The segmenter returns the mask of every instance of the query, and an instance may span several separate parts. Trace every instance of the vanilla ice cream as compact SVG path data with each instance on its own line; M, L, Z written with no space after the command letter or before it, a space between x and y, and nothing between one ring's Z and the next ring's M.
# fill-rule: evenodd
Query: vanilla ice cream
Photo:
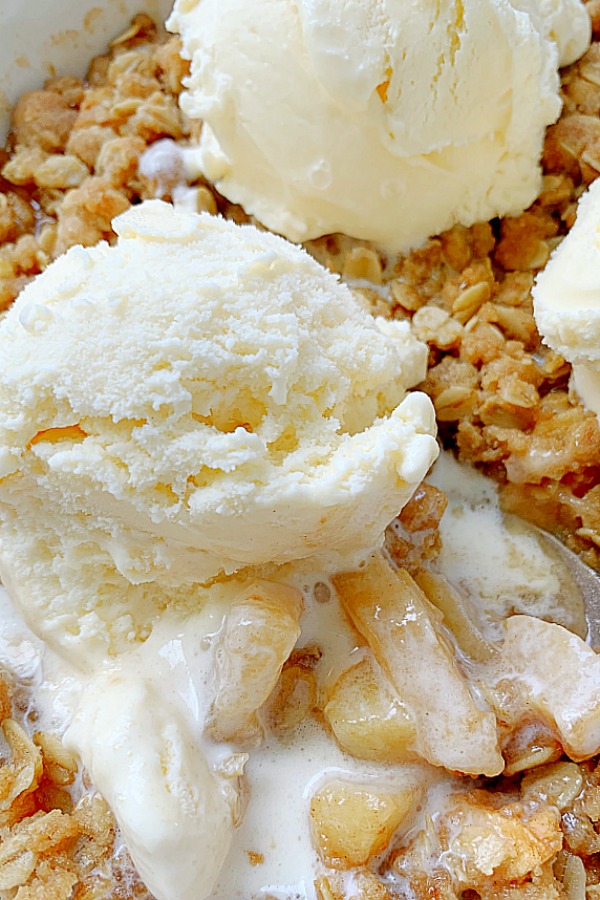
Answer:
M196 583L249 566L312 557L334 566L342 557L355 559L382 542L385 527L407 501L437 455L433 407L425 394L404 392L426 375L426 348L412 337L407 323L372 318L341 282L302 251L280 238L210 216L177 211L161 201L149 201L115 220L118 244L72 249L26 287L0 327L0 504L0 566L3 578L40 634L61 646L119 650L143 635L168 599L187 603Z
M533 291L535 319L545 342L573 365L573 384L585 405L600 416L600 181L595 181L580 199L575 223L569 233L555 251L545 268L537 277Z
M534 24L543 35L551 39L557 45L559 66L563 67L571 64L581 56L589 44L591 36L590 20L584 4L575 0L509 0L514 9L529 15Z
M188 115L202 119L199 167L227 198L238 203L269 228L299 242L335 231L376 242L393 251L410 249L457 222L468 225L497 215L520 212L536 198L541 185L540 159L544 130L560 113L558 64L571 62L585 50L590 40L590 19L580 0L447 0L438 4L405 3L400 0L298 0L265 0L259 5L233 0L177 0L166 27L181 34L184 57L191 59L191 74L180 103Z
M116 817L137 870L158 900L197 900L209 894L230 848L234 829L234 817L224 781L212 773L197 720L180 698L182 687L190 696L190 685L184 681L187 674L199 665L185 656L182 625L171 634L162 627L137 652L123 658L122 664L98 673L85 688L84 695L63 742L82 758L96 788L100 790ZM187 646L199 636L196 616L185 623ZM164 658L166 648L169 652L168 663Z

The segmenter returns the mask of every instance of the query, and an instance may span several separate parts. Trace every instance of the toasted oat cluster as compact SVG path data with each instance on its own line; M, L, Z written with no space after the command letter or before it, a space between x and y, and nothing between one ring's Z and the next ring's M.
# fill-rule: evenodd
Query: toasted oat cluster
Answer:
M568 391L570 366L541 343L532 314L531 288L535 274L573 223L578 196L600 172L600 43L594 43L585 57L563 73L564 113L547 135L543 192L522 216L450 230L408 256L391 263L370 247L337 235L312 242L307 249L349 281L378 315L411 319L415 334L430 346L430 369L423 387L433 399L444 443L500 481L504 507L556 532L592 566L600 568L600 427ZM350 756L375 762L403 762L419 728L420 753L432 763L465 773L462 746L480 754L476 771L499 772L491 741L496 725L473 702L441 633L441 620L465 658L486 666L494 652L470 621L459 595L426 568L439 549L438 525L447 501L441 491L424 484L386 534L386 553L400 571L393 575L380 558L359 575L341 577L333 584L365 652L324 691L315 674L320 652L318 644L289 652L297 637L298 609L273 606L266 596L258 611L281 641L275 661L266 659L251 684L233 616L222 634L233 647L216 679L222 686L212 705L210 727L218 738L254 735L258 705L268 731L284 739L312 715ZM319 900L392 900L405 886L418 898L440 900L600 900L600 771L595 762L566 762L551 722L558 712L548 699L548 722L505 723L504 776L487 788L466 783L418 833L397 838L420 797L419 785L393 790L340 780L330 782L311 797L311 837L324 867L315 884ZM130 205L155 196L171 198L180 174L174 171L159 179L140 173L140 159L149 146L164 138L186 145L197 133L177 107L185 67L176 38L163 39L150 18L140 14L102 57L93 60L86 80L58 76L17 102L8 148L0 153L0 310L8 307L25 284L70 246L113 239L110 221ZM0 679L0 720L7 747L0 770L0 900L96 900L150 896L137 879L125 851L115 852L115 824L102 798L82 790L75 762L55 735L32 733L19 689ZM407 707L415 707L431 671L453 691L453 712L473 739L425 713L416 724ZM198 179L191 188L195 208L245 221L246 216ZM410 606L414 621L401 655L391 639L391 627ZM386 602L375 615L368 602L383 583ZM589 2L596 37L600 36L600 2ZM323 583L315 588L318 602L329 602L331 589ZM428 667L421 666L423 645L429 647ZM235 610L243 620L243 599Z
M27 281L40 272L54 258L76 244L87 246L112 237L111 220L135 202L155 196L156 185L138 173L138 160L149 144L161 138L183 139L186 129L176 99L187 67L179 56L177 40L159 40L156 26L148 16L138 14L127 31L113 42L107 54L92 60L86 81L72 77L59 77L48 80L44 89L23 95L15 107L8 149L0 152L1 173L0 220L0 309L9 305Z

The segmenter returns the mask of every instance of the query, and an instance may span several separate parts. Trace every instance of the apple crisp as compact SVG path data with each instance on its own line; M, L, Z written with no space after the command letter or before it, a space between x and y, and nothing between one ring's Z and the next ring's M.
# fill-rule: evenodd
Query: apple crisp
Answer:
M453 773L440 809L426 808L420 828L415 827L414 809L424 810L426 786L417 779L402 787L335 779L312 793L309 815L313 846L323 866L314 886L319 900L387 900L401 896L447 900L600 900L600 765L588 756L580 735L571 733L560 691L547 690L532 716L527 680L520 668L530 636L523 617L513 616L509 678L495 674L499 652L471 620L463 597L429 567L442 546L438 526L447 504L443 491L424 483L387 532L385 552L359 571L341 574L315 588L315 602L327 604L335 591L361 646L361 656L325 686L316 674L322 650L317 643L295 649L300 611L295 598L275 602L267 591L234 602L223 631L209 730L215 739L257 741L263 728L284 742L309 719L332 736L339 748L355 759L395 764L418 757ZM523 215L450 230L404 258L386 259L371 246L336 235L310 242L306 249L349 282L376 315L410 320L414 333L430 347L430 368L422 388L433 398L443 445L499 482L503 507L555 533L588 563L600 570L600 426L569 390L570 365L542 344L533 319L531 292L534 277L573 223L578 197L600 171L600 43L594 43L584 57L562 73L563 115L545 138L543 192ZM139 14L103 55L93 60L86 78L56 77L18 101L6 150L0 151L0 309L7 309L26 283L71 246L115 239L110 222L131 205L157 196L242 222L246 215L185 169L180 152L193 145L199 127L184 118L177 103L187 69L175 38L164 39L149 16ZM93 792L56 735L36 731L27 691L8 673L0 681L0 721L6 745L0 772L0 900L95 900L150 896L135 874L105 801ZM442 684L451 695L451 716L409 713ZM275 653L248 661L257 629L277 636ZM544 641L567 660L563 639L544 621ZM474 700L469 679L476 669L488 709ZM596 38L600 37L600 3L589 2ZM147 153L161 142L162 154L149 166ZM247 849L252 865L261 866L261 853Z

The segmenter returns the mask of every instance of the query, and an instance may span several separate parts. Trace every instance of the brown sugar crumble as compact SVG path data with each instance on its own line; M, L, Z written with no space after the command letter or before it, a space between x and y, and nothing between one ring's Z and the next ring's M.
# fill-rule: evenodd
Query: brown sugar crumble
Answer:
M533 317L531 293L534 277L574 222L578 197L600 173L600 43L594 42L583 58L562 72L563 113L559 122L548 130L543 156L544 180L539 198L522 215L450 230L405 257L389 261L367 244L334 235L306 244L310 253L351 283L360 279L372 284L353 288L377 315L410 320L415 334L430 346L429 373L421 386L433 399L442 443L498 481L504 508L555 532L590 565L600 570L600 429L596 416L586 411L569 390L570 365L542 344ZM7 309L25 285L70 246L115 240L110 221L134 203L170 192L139 171L139 160L150 144L166 137L184 145L197 139L199 124L187 121L177 102L188 65L180 58L177 38L161 36L153 21L143 14L92 63L85 79L57 77L17 101L7 147L0 151L0 312ZM492 791L473 786L448 812L428 824L421 843L395 846L382 875L365 868L354 873L352 895L339 871L320 874L314 884L319 900L389 900L399 896L395 885L408 885L419 900L600 900L600 767L595 759L578 765L560 758L561 748L550 743L524 773L528 748L515 748L511 776L495 780ZM75 761L57 736L25 729L26 710L8 678L0 678L0 724L8 750L0 764L0 900L150 900L125 851L115 852L115 823L102 797L74 787L80 778ZM420 567L440 550L438 525L447 501L441 491L424 484L386 533L386 553L418 578ZM309 716L324 717L313 673L318 648L290 657L267 711L273 733L288 732ZM249 218L201 179L194 183L196 208L243 222ZM481 843L495 841L494 874L482 879L478 855ZM596 42L600 37L600 0L587 3ZM459 860L450 842L458 826L465 835ZM264 864L263 854L246 851L251 866ZM430 870L432 857L448 860L443 870ZM328 587L319 586L319 602L329 602Z

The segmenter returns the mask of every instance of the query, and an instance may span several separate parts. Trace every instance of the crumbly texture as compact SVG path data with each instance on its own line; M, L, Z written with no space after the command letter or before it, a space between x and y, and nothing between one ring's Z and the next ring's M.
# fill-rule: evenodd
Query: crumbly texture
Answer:
M89 247L104 239L114 240L111 219L142 199L154 197L156 185L137 173L139 158L150 142L163 138L182 139L187 131L176 99L187 67L179 57L177 40L159 41L156 26L148 16L138 15L126 33L114 41L107 54L93 60L85 81L70 76L50 79L42 90L22 95L13 113L13 130L7 150L1 151L0 235L4 243L0 251L0 308L7 308L25 284L46 267L49 262L77 243Z
M600 172L600 43L594 43L583 59L563 72L564 116L547 134L544 157L544 189L535 204L521 216L448 231L403 259L386 260L370 246L336 236L309 244L309 251L343 276L377 315L411 321L416 335L430 344L430 369L423 386L434 401L443 443L499 481L505 507L554 531L589 563L600 568L600 430L596 416L585 411L568 391L570 365L541 344L532 313L531 289L534 275L573 223L578 196ZM186 70L176 39L160 40L153 22L143 14L90 68L87 79L56 78L18 102L8 148L0 153L0 309L7 309L25 284L70 246L116 240L110 222L133 203L159 195L171 200L171 188L138 173L138 160L148 145L163 137L184 143L198 135L179 111L177 99ZM560 760L561 750L552 737L536 734L535 751L528 742L504 750L515 774L490 790L474 790L455 813L481 829L483 838L512 822L513 834L499 844L496 871L482 882L476 866L462 872L424 868L419 846L396 847L390 866L410 879L418 897L442 900L498 898L509 900L600 900L600 770L594 760L576 766ZM115 824L98 796L74 803L67 789L76 776L52 735L33 742L12 725L10 689L1 682L0 709L5 735L13 735L13 748L0 768L0 900L149 897L132 875L126 853L112 859ZM424 488L387 535L387 551L394 560L413 571L437 550L444 497L434 489ZM291 656L271 712L274 730L285 732L317 708L311 658ZM198 179L193 186L195 207L245 222L246 215ZM385 882L367 868L355 876L360 898L383 900L392 897ZM328 871L316 880L321 900L348 900L343 877ZM448 856L448 821L440 820L425 837ZM509 849L512 838L531 851L517 872ZM595 39L600 38L600 1L589 0ZM28 703L15 692L16 719L23 722ZM534 784L545 777L543 803ZM548 782L561 784L562 793L548 789Z

